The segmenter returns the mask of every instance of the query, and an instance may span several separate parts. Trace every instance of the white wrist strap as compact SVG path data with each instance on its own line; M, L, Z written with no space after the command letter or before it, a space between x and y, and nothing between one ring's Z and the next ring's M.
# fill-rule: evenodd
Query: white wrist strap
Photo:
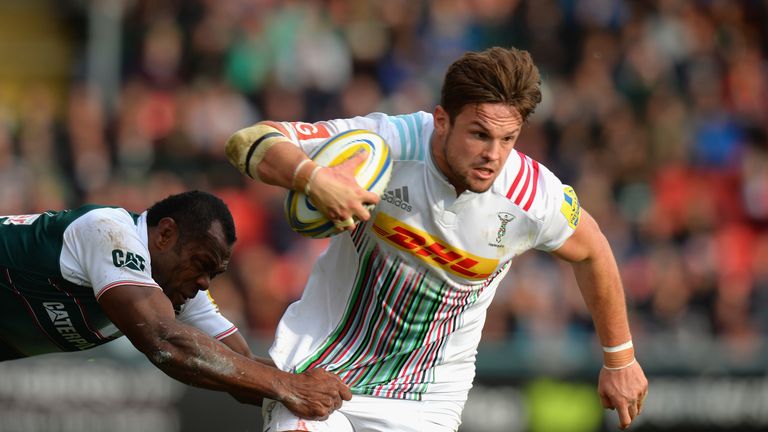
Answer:
M617 367L609 367L604 365L603 368L610 371L615 371L624 369L629 367L636 363L636 359L634 358L633 357L632 361L627 364L623 366Z
M304 189L304 193L308 198L310 193L311 188L310 186L312 181L322 167L323 166L319 165L314 168L309 177Z
M305 164L312 162L312 160L310 159L306 159L304 160L303 160L298 164L294 170L292 177L292 186L295 186L295 180L301 169Z
M625 350L631 348L633 348L633 344L631 338L629 341L619 345L610 347L603 346L602 348L604 352L609 353L613 353Z

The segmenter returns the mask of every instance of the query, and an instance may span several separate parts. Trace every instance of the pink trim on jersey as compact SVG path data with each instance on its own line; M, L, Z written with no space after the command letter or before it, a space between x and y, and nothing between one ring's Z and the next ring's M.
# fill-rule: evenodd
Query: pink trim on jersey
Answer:
M116 281L102 288L96 295L97 302L101 296L108 290L118 286L129 285L141 286L150 287L161 289L159 285L134 281Z
M528 211L531 206L537 191L537 187L539 174L539 164L535 160L531 160L532 162L534 175L532 185L532 190L528 200L524 206L523 205L523 210Z
M237 327L233 325L232 327L214 336L215 339L220 340L233 334L238 331Z
M9 268L5 268L4 270L6 278L12 290L23 302L29 314L33 319L35 323L38 328L49 340L53 344L63 351L67 350L60 344L44 329L42 325L39 321L32 307L25 297L21 293L15 286L10 276Z
M538 162L523 154L524 153L516 152L520 158L520 167L516 176L511 186L506 195L507 198L513 201L516 205L521 206L523 210L528 211L532 204L536 194L539 175L539 166ZM525 174L525 179L521 182ZM527 195L527 200L523 203ZM530 189L530 194L527 193Z
M78 298L73 295L70 290L66 290L58 285L53 280L49 278L48 280L51 285L61 292L65 294L69 297L73 299L77 306L85 324L89 331L91 331L98 338L102 340L109 339L101 334L99 330L94 328L91 324L87 313L85 309L82 305Z
M512 184L506 195L507 199L511 199L514 191L517 187L524 173L526 166L524 156L522 153L518 152L517 153L521 160L520 164L520 168L515 179Z

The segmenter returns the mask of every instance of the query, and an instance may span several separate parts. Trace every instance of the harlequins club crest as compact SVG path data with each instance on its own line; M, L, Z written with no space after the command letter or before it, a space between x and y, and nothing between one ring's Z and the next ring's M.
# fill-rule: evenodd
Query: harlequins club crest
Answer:
M490 245L496 247L500 247L502 240L505 235L507 231L507 224L516 218L513 214L506 212L498 212L497 216L500 222L500 224L495 240L495 244L490 242Z

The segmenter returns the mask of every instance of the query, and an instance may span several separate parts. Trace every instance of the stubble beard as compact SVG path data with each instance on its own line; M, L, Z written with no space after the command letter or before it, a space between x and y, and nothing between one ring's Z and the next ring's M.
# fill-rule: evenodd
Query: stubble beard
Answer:
M450 182L458 192L460 188L462 192L468 190L474 193L483 193L489 190L493 183L491 181L486 187L482 188L473 186L470 180L470 174L463 175L456 170L448 152L448 142L452 132L452 126L443 142L443 157L446 166L450 173L444 173Z

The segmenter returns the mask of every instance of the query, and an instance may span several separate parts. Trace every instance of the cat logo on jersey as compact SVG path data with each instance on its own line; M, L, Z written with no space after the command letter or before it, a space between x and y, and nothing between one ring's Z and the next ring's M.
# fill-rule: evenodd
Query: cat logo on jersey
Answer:
M573 188L569 186L564 186L564 200L561 206L561 212L565 217L572 229L576 229L579 222L581 210L579 202L575 192Z
M119 249L112 250L112 259L114 267L126 267L138 271L144 271L146 260L141 255L130 252L123 251Z
M304 140L322 138L330 138L331 134L323 123L290 122L290 125L296 133L299 140Z
M438 266L448 272L461 277L480 280L488 278L495 270L498 265L498 260L484 258L473 255L467 252L449 245L444 241L416 228L410 226L380 211L373 224L373 230L379 237L400 249L405 251L431 266Z

